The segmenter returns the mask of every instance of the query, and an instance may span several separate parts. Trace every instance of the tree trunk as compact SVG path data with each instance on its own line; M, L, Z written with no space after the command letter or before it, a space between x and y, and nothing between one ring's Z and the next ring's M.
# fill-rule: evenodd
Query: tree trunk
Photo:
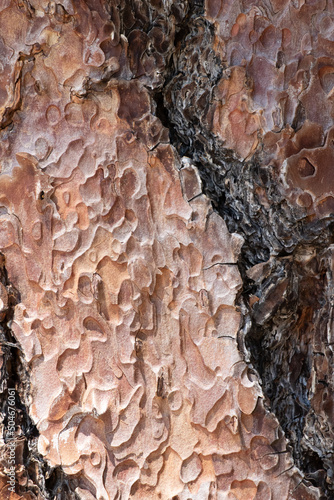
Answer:
M0 312L1 426L0 499L286 500L334 498L333 469L334 436L333 365L334 180L333 163L334 6L332 1L282 0L237 1L225 0L65 0L59 4L39 0L4 0L0 5L0 159Z

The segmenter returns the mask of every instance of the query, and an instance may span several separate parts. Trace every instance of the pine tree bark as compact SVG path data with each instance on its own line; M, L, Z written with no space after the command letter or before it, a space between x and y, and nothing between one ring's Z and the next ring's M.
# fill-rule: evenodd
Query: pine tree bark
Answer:
M4 0L0 5L0 350L1 425L0 498L21 499L269 500L334 498L333 473L334 430L333 375L333 228L334 217L333 130L333 2L260 0L251 2L223 0L66 0L59 2Z

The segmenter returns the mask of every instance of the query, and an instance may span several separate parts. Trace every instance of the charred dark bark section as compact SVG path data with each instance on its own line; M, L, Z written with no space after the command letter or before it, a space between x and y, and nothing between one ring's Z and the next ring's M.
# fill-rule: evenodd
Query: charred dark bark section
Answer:
M247 338L247 345L252 354L252 360L261 375L264 390L271 403L271 408L275 413L293 446L296 461L309 477L322 477L319 486L331 488L333 459L333 431L331 425L331 404L332 396L331 387L332 353L327 336L328 330L331 326L331 304L329 276L329 267L324 257L328 251L314 245L313 247L299 247L291 254L285 257L273 259L271 269L267 277L256 283L256 293L260 298L257 307L253 307L252 316L252 327ZM323 390L328 391L329 402L324 413L321 402ZM323 482L324 468L327 472L327 484ZM324 359L328 364L325 370L317 368L323 365ZM308 251L307 263L305 257ZM246 293L244 298L249 300Z

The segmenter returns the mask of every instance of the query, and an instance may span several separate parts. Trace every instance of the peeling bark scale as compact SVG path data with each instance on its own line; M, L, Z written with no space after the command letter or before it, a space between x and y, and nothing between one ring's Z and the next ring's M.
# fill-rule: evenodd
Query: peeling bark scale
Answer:
M334 498L334 359L334 146L334 0L67 0L1 0L0 5L0 441L0 499L165 500L313 500Z

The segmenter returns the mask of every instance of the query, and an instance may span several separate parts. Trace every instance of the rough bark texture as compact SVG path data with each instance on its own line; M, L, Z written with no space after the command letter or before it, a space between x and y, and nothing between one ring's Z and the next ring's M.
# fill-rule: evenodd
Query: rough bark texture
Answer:
M0 5L0 126L1 130L0 221L0 307L2 452L0 466L1 498L56 499L274 500L334 498L333 263L334 191L333 159L334 9L331 1L139 0L64 1L57 3L4 0ZM8 389L16 388L16 494L8 490Z

